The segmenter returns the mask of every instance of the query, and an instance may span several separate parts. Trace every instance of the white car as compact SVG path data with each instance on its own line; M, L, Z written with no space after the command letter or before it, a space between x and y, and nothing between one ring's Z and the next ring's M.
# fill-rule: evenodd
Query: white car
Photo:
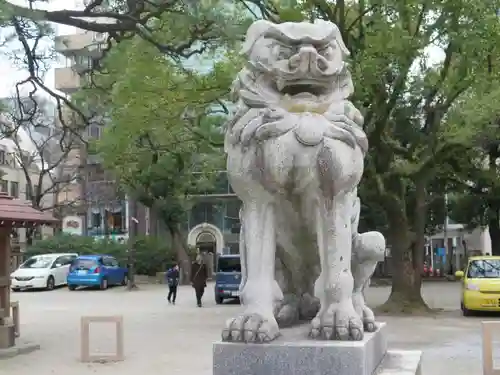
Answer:
M67 282L67 276L73 260L77 258L79 254L73 253L56 253L39 255L31 257L21 264L18 269L11 274L11 287L12 291L17 291L27 289L41 289L52 290L55 286L65 285Z

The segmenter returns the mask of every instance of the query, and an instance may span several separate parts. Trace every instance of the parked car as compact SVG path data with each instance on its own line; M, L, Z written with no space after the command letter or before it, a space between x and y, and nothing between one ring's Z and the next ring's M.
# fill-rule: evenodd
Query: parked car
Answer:
M29 258L23 263L11 275L11 287L12 291L16 291L28 289L42 289L51 290L58 286L66 284L68 272L72 261L77 258L78 254L74 253L55 253L53 254L46 254L33 256Z
M240 255L235 255L222 255L218 256L217 261L215 284L215 300L217 304L222 304L225 298L239 298L240 294L240 290L239 289L241 281L241 264Z
M461 308L464 316L468 316L475 311L491 311L500 312L500 256L476 256L470 257L465 271L456 271L455 276L462 279L462 289Z
M78 286L96 287L96 286L103 290L107 289L110 285L126 285L128 281L128 269L120 266L118 262L114 257L107 255L83 255L74 260L67 277L67 282L69 290L75 290Z

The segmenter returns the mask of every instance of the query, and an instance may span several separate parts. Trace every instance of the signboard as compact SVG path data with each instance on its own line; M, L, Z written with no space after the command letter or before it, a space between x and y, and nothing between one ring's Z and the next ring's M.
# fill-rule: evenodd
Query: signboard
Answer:
M446 256L446 249L444 248L437 248L436 251L436 255L439 256L443 257Z
M66 234L77 235L83 235L83 221L81 217L77 216L67 216L63 218L62 223L62 232Z

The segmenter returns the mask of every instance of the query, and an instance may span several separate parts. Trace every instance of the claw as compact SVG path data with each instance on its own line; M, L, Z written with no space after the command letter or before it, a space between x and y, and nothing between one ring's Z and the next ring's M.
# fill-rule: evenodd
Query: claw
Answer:
M333 338L334 332L333 327L323 327L322 332L323 333L322 336L324 340L332 340Z
M351 340L359 341L363 339L363 323L352 305L346 302L329 306L325 313L320 316L319 314L313 319L311 329L309 334L311 338L319 338L327 340L340 340L344 341Z
M225 328L222 332L222 340L232 342L245 342L256 343L269 342L275 339L279 334L279 329L277 323L274 319L269 320L257 314L244 314L228 321Z
M375 322L369 321L365 321L364 324L364 330L367 332L375 332L377 330L377 326L376 326Z

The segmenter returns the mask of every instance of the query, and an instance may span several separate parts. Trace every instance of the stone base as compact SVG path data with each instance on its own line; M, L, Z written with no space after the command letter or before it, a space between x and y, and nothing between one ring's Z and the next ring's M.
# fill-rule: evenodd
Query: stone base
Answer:
M18 343L14 346L6 349L0 349L0 360L12 358L19 355L27 354L40 349L40 345L36 344L28 343Z
M15 329L14 324L10 323L5 323L2 325L0 325L0 349L7 349L13 347L15 344Z
M421 363L422 351L409 351L389 350L384 358L375 375L421 375Z
M382 361L387 350L387 336L385 323L381 323L376 333L365 333L364 341L322 341L306 339L309 325L282 330L282 337L268 344L254 344L218 342L214 344L213 375L329 375L333 374L344 375L372 375Z

